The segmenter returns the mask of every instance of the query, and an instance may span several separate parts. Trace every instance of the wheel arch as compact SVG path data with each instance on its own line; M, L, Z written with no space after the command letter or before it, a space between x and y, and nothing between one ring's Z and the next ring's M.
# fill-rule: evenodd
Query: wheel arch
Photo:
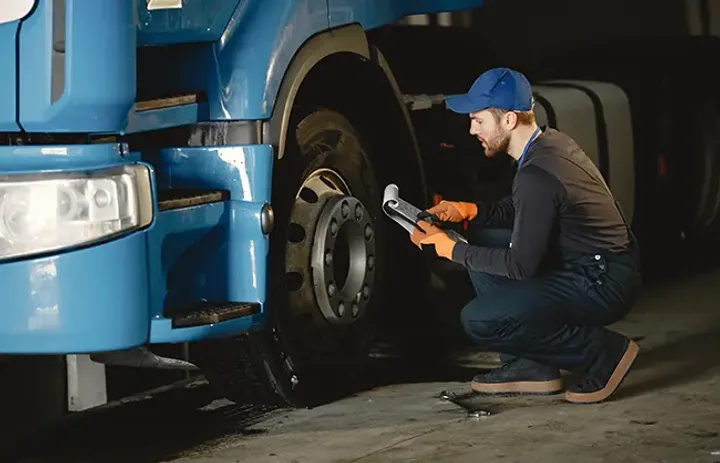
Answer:
M391 69L380 51L369 43L363 28L356 23L316 34L305 42L297 51L283 78L273 110L271 118L263 123L262 134L263 142L274 145L278 160L284 156L293 110L301 105L318 105L341 111L362 126L371 126L376 139L389 141L388 152L377 153L372 161L381 171L381 181L397 183L407 191L407 197L424 203L428 199L427 186L421 155L408 110Z

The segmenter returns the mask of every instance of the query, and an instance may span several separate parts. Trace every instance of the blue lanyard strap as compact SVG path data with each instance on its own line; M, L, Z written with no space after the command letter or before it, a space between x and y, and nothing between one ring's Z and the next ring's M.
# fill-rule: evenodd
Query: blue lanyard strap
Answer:
M526 155L530 145L532 142L541 131L541 127L538 127L533 133L530 138L526 144L524 148L521 156L518 161L518 167L523 164L522 163Z

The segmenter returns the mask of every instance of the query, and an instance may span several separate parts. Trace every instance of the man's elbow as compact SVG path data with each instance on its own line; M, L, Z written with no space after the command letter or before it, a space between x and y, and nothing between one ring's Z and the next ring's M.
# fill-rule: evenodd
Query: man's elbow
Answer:
M508 267L509 271L507 277L513 280L523 281L530 279L535 276L537 270L537 266L524 264L517 260L513 260Z

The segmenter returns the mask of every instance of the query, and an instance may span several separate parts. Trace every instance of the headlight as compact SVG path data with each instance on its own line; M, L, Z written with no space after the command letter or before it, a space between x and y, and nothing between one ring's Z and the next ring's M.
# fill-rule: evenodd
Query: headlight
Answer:
M149 170L143 165L129 165L100 171L0 176L0 259L36 254L89 243L147 226L152 220L152 203Z
M33 8L37 0L2 0L0 7L0 24L11 22L24 18Z

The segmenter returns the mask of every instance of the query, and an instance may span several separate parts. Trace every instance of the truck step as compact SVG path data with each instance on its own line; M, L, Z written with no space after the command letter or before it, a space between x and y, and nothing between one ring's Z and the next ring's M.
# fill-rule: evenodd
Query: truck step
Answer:
M204 190L182 189L171 189L167 190L162 190L158 192L159 202L158 206L161 211L176 209L205 204L223 201L229 199L229 192L225 190Z
M218 303L205 302L193 308L175 312L171 314L173 328L180 328L205 325L217 323L258 313L260 312L260 305L256 303L238 303L234 302Z
M136 111L143 111L163 109L171 107L181 106L198 103L201 101L200 95L196 94L185 94L181 95L177 95L140 101L136 102L135 107Z
M159 356L142 346L137 348L119 351L114 351L94 353L89 356L95 362L107 365L132 367L143 368L153 368L169 370L197 370L198 366L184 360Z

